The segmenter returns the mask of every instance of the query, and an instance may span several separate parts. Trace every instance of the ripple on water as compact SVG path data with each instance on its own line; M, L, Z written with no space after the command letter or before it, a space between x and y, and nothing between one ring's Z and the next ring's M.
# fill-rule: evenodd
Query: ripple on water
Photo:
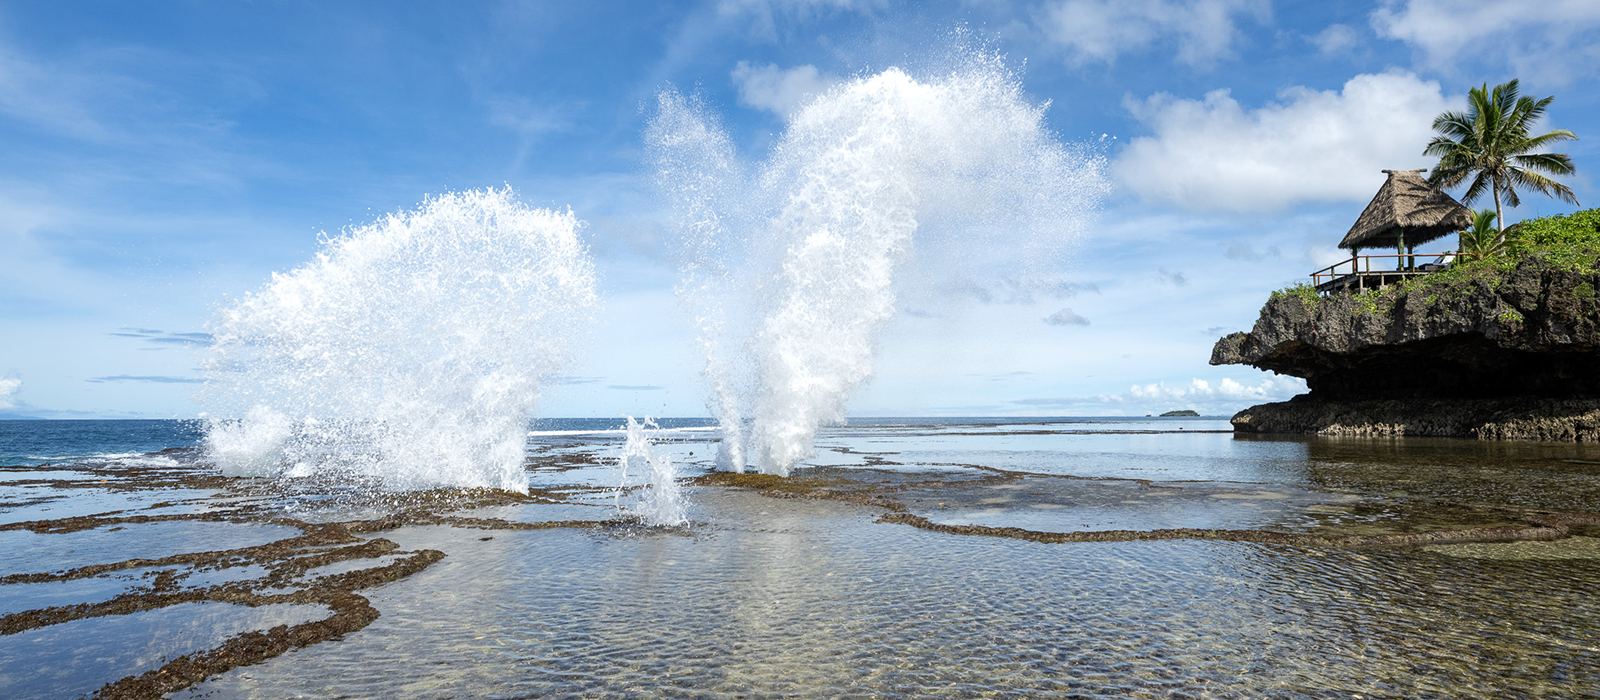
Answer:
M42 573L74 568L91 564L119 562L134 559L154 559L182 553L231 549L259 545L299 535L299 529L278 525L179 520L161 522L103 526L98 528L73 532L44 534L18 530L0 532L0 550L8 554L0 559L0 576L23 573Z
M0 696L11 698L73 697L93 692L106 683L156 668L175 657L211 648L239 633L285 624L294 625L328 616L328 610L319 606L297 605L244 606L221 603L188 603L125 615L85 619L0 637Z
M362 696L412 695L783 697L895 696L1272 697L1571 697L1600 684L1600 654L1592 633L1600 602L1592 593L1600 565L1589 561L1515 562L1467 560L1405 551L1320 549L1194 541L1046 545L999 538L961 537L872 523L873 511L834 503L769 499L728 490L701 500L711 524L697 534L608 537L587 529L482 533L438 527L394 533L404 547L441 546L452 554L427 571L369 594L384 617L342 642L319 645L214 679L182 697L262 697L337 692Z

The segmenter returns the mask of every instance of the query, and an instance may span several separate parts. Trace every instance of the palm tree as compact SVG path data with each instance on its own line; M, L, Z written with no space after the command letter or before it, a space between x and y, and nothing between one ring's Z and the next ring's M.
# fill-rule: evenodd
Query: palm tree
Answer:
M1473 223L1469 228L1460 232L1458 251L1465 254L1471 254L1481 259L1501 254L1506 250L1507 242L1501 231L1496 228L1497 213L1491 210L1484 209L1475 212Z
M1454 187L1472 177L1461 202L1469 205L1487 191L1492 193L1497 217L1503 232L1502 198L1513 207L1521 205L1515 187L1530 188L1575 205L1577 201L1569 188L1541 174L1570 175L1575 172L1571 159L1563 154L1534 152L1561 141L1578 139L1570 130L1560 129L1530 138L1530 127L1543 116L1553 96L1536 101L1529 97L1519 97L1519 81L1515 79L1495 87L1491 93L1485 84L1469 91L1469 108L1467 112L1451 111L1438 115L1432 128L1440 134L1429 142L1423 154L1441 158L1429 178L1431 184L1444 188Z

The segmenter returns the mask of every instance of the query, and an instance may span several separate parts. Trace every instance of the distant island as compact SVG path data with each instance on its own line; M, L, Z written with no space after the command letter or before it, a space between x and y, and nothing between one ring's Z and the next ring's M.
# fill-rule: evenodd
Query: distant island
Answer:
M1159 415L1162 417L1199 417L1201 414L1193 410L1186 409L1169 411Z

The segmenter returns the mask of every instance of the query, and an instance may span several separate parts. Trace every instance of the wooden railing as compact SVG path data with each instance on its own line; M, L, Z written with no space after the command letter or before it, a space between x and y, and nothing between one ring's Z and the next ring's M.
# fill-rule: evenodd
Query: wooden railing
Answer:
M1472 258L1473 254L1457 253L1438 254L1395 254L1354 256L1311 274L1314 287L1319 293L1326 294L1344 291L1360 291L1391 285L1408 278L1425 275L1441 270L1463 257ZM1417 260L1427 261L1418 265Z

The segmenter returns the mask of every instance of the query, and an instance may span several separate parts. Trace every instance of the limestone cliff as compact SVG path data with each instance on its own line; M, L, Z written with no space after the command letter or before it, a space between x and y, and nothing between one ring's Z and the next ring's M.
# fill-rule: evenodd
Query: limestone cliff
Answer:
M1464 435L1540 439L1600 439L1600 268L1556 263L1537 255L1514 264L1446 271L1402 285L1362 294L1319 297L1306 286L1274 294L1250 333L1234 333L1216 342L1210 364L1242 364L1304 378L1312 392L1291 402L1254 407L1234 417L1235 429L1262 432Z

